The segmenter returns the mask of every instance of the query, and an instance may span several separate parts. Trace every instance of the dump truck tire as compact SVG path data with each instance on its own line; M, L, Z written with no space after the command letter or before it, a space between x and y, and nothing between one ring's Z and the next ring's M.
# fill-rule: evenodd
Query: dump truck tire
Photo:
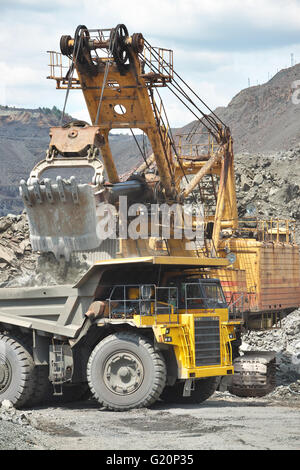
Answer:
M88 381L93 395L104 408L118 411L136 408L147 407L154 403L160 396L165 386L166 380L166 365L163 356L157 351L155 351L153 345L145 338L136 334L124 332L120 332L107 337L98 344L93 351L88 361L87 372Z
M194 389L189 397L183 397L184 382L178 382L173 386L167 386L164 390L160 398L167 403L190 404L198 404L203 402L212 396L217 389L219 381L219 377L209 377L203 379L195 380Z
M34 376L34 386L32 394L26 404L27 407L36 406L40 404L45 404L49 391L50 383L49 378L49 370L48 366L41 366L39 365L35 367L33 372Z
M34 363L33 358L26 346L22 341L13 337L0 334L0 401L9 400L17 409L27 404L27 403L33 394L35 384Z
M29 398L26 402L26 407L33 407L45 402L45 398L50 385L49 378L49 369L48 365L35 365L33 372L33 383L32 392ZM18 334L14 336L14 339L23 345L29 354L33 357L33 353L32 338L28 335L24 335Z

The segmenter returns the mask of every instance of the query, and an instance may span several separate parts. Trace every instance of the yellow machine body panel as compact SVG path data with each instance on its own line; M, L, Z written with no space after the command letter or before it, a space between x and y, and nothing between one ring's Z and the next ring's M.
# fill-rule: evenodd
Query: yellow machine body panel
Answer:
M235 327L240 323L228 321L228 309L201 309L191 311L179 310L179 314L163 315L155 315L142 317L138 315L134 317L134 321L137 327L152 327L157 342L165 344L169 346L173 346L177 362L179 379L186 379L206 377L230 375L234 373L232 362L232 358L231 341L236 340L235 331Z

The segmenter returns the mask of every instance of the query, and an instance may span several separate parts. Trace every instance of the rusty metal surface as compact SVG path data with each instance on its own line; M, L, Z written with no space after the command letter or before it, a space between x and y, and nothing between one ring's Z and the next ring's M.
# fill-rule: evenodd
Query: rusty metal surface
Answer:
M87 126L83 127L76 126L64 127L52 127L50 130L50 149L54 148L62 155L66 156L69 154L78 154L78 156L85 156L89 147L93 146L100 149L104 143L104 139L98 126Z
M228 297L243 291L243 280L246 273L246 282L247 288L248 304L244 304L244 309L253 312L277 312L293 308L298 308L300 305L300 274L299 247L291 243L266 243L257 241L253 239L237 239L239 238L228 241L227 245L231 252L235 254L237 259L233 267L241 272L238 275L235 270L217 271L215 275L220 277Z
M299 250L297 246L286 244L269 244L261 247L259 255L259 274L260 284L259 307L262 310L268 310L283 309L295 306L296 307L300 305L300 277L299 254Z

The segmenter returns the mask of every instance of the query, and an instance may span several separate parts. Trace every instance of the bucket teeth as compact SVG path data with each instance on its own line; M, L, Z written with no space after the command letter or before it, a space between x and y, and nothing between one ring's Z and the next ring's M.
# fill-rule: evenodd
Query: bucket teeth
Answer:
M32 205L29 192L28 187L25 181L26 180L21 180L20 183L19 192L24 202L25 206L29 206L31 207Z
M52 182L48 177L41 182L35 181L29 183L24 180L20 180L19 192L26 206L31 206L36 203L41 204L48 201L51 205L55 203L55 199L54 195L57 193L61 202L66 203L67 201L67 193L70 192L74 204L79 204L79 192L75 177L73 175L67 182L59 176L56 179L56 184Z
M75 204L79 204L79 200L78 189L75 178L73 175L70 179L71 187L72 196L74 203Z
M66 202L66 195L64 189L64 184L62 178L59 176L58 175L56 179L58 190L59 196L61 201L64 202Z
M39 183L36 181L35 181L32 186L33 186L33 190L35 197L37 203L41 204L43 201L42 202L42 197Z
M54 197L52 192L51 181L51 180L47 178L47 179L44 180L45 188L45 194L49 203L52 204L54 203Z

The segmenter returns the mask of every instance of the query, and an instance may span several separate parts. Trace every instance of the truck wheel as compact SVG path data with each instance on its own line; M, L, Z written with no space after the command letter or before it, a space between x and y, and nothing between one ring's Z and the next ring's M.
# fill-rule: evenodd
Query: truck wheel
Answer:
M161 396L162 400L168 403L191 404L198 404L203 402L213 395L216 390L218 385L219 379L218 377L209 377L207 378L195 380L194 386L194 390L191 391L191 395L188 397L183 397L184 382L178 382L173 386L167 386L164 390Z
M33 358L21 341L17 340L12 337L0 334L0 402L7 400L11 401L15 407L21 407L25 405L32 395L35 383L34 364Z
M40 404L45 401L45 397L47 396L47 392L50 384L48 376L49 376L49 367L45 365L35 365L33 372L33 379L34 383L32 388L32 392L30 396L26 402L26 407L32 407ZM23 345L23 346L33 359L32 338L28 335L15 335L14 339Z
M37 365L34 369L34 389L32 394L26 404L26 406L35 406L39 404L43 404L47 399L50 384L48 376L49 376L49 370L48 366L41 365Z
M98 344L93 351L88 361L87 372L88 381L92 392L94 396L105 408L113 410L125 410L150 406L157 400L165 387L166 379L166 367L165 362L162 356L159 352L154 350L153 345L146 339L136 334L125 332L119 332L107 337Z

